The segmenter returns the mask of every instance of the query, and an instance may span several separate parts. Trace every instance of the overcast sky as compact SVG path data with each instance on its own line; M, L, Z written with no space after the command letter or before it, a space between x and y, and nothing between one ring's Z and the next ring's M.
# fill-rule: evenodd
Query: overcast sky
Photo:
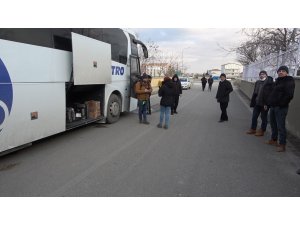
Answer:
M186 29L172 28L142 28L138 29L130 29L129 31L135 32L142 41L146 44L149 40L159 44L159 49L165 52L171 52L181 57L183 52L183 58L184 64L188 67L187 72L205 72L211 69L221 69L221 65L230 62L236 62L236 55L232 53L230 54L221 48L229 49L238 45L245 38L242 34L241 29L228 29L220 28L216 29L200 28L199 29L193 28Z

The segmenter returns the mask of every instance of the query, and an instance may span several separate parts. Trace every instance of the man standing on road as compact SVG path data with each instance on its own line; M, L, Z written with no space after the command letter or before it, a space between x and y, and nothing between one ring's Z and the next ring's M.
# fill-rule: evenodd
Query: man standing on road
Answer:
M149 95L149 98L147 102L147 114L150 115L151 115L151 104L150 100L151 92ZM152 76L151 75L147 75L149 79L149 83L151 84L152 80Z
M208 90L211 91L212 85L214 80L213 79L211 74L210 77L208 79L208 83L209 87Z
M267 105L267 100L272 90L273 86L273 78L267 75L267 72L263 70L264 71L260 71L259 76L259 80L257 80L255 84L254 89L251 100L250 107L253 107L252 120L251 127L247 132L247 134L253 134L256 136L263 136L266 130L267 125L268 121L267 118L269 109ZM257 126L257 121L260 114L261 118L261 128L258 130L256 130Z
M141 80L136 83L135 86L135 92L137 96L138 101L139 115L139 121L140 123L149 124L148 120L147 119L147 104L152 91L151 82L150 84L148 75L144 73L141 78Z
M206 86L207 80L204 74L202 78L201 77L202 87L203 92L204 91Z
M171 109L171 115L179 113L177 111L177 109L179 101L179 97L182 93L182 88L181 83L176 73L172 78L172 79L174 86L174 103Z
M220 76L221 82L220 80L216 96L217 101L220 103L220 108L222 112L221 115L219 122L229 121L228 120L227 109L229 101L229 95L233 90L231 83L227 80L226 81L226 76L223 72Z
M280 66L277 71L278 77L275 82L274 88L273 89L268 100L268 105L271 106L270 111L270 123L272 132L271 139L266 143L268 144L277 146L277 152L284 152L286 149L286 129L285 124L288 111L289 102L293 99L295 86L295 82L292 76L288 76L289 71L287 66ZM279 143L276 142L279 136Z

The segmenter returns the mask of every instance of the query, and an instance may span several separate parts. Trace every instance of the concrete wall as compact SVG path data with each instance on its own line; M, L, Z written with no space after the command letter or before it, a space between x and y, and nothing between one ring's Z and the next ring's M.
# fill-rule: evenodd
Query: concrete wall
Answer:
M286 126L289 132L296 136L300 138L300 87L300 79L299 77L295 77L295 86L296 84L293 100L290 102L289 107ZM244 94L250 99L252 95L254 87L254 82L250 82L243 80L236 80L235 83Z

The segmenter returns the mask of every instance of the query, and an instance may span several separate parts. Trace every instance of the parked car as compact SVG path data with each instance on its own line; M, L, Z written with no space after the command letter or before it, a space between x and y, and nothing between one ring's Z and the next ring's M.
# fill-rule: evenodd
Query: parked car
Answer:
M192 84L191 83L190 78L186 77L180 77L179 79L181 83L182 89L191 89Z
M212 76L212 77L214 81L219 80L219 76L215 75Z

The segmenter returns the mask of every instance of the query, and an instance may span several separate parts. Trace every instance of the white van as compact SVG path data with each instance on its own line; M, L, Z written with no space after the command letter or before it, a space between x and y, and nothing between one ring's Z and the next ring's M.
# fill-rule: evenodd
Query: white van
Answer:
M191 89L191 83L190 78L186 77L179 77L179 79L181 83L182 89Z

